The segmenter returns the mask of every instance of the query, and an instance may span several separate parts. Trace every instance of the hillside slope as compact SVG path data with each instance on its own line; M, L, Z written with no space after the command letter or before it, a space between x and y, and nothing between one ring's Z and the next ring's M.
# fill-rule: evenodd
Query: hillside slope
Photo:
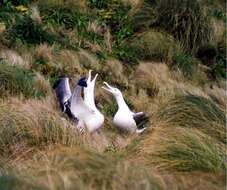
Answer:
M0 1L0 190L49 189L80 189L145 190L194 189L221 190L226 188L226 81L226 22L225 1L219 0L206 1L176 0L78 0L26 0ZM80 134L73 123L61 112L52 87L55 81L62 75L71 76L73 83L82 76L86 76L90 69L99 74L95 90L97 106L106 117L104 125L99 132L92 134ZM150 117L149 128L139 135L122 133L113 126L112 121L117 106L113 99L101 88L104 80L121 89L128 104L133 111L145 111Z

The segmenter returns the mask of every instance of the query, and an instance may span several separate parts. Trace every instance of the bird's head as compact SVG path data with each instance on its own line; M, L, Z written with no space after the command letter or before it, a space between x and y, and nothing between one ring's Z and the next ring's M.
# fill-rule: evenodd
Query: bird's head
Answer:
M87 87L87 81L86 77L81 77L83 78L80 78L77 84L82 87Z
M92 71L93 70L89 70L88 79L87 77L87 81L88 87L90 83L94 83L92 84L94 85L98 76L98 75L97 73L93 79L92 78L92 73L91 75Z
M109 85L107 82L103 82L104 85L106 85L102 87L103 89L111 93L112 94L116 97L122 95L122 94L120 90Z

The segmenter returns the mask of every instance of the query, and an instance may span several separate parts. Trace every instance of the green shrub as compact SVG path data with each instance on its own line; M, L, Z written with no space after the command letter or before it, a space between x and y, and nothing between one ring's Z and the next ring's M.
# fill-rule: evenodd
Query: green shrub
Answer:
M114 45L112 53L114 57L115 57L125 62L129 63L134 64L138 62L137 60L138 58L138 53L137 55L138 50L136 46L130 46L130 44L126 41L128 40L122 40L122 41L118 43L120 44Z
M5 5L13 4L14 6L21 5L26 5L30 4L33 0L13 0L15 1L9 0L3 0L3 3L2 4ZM0 4L1 5L1 1Z
M38 44L46 42L52 44L55 39L55 37L46 31L41 24L38 23L33 20L32 19L29 14L27 15L21 15L21 16L17 18L16 23L9 29L8 33L8 37L11 43L13 44L18 40L22 40L20 41L25 42L31 44Z
M63 26L67 29L71 29L75 28L80 32L84 31L87 27L89 19L88 15L82 11L77 3L72 1L66 2L58 1L60 2L50 1L41 1L38 3L40 10L42 16L43 14L43 22L46 24L51 24L51 25L59 27L59 26Z
M220 9L215 9L214 11L213 9L212 16L220 20L224 20L222 21L226 22L226 14L224 10Z
M37 89L34 83L34 75L29 71L18 66L14 66L8 65L4 63L0 63L0 97L3 97L9 95L18 95L23 94L26 98L33 97L38 97L45 96L45 93L39 89Z
M12 6L11 1L7 1L9 2L3 2L2 6L0 2L0 22L4 22L5 23L7 28L8 28L14 23L15 19L15 18L19 16L19 13L16 11L14 6Z

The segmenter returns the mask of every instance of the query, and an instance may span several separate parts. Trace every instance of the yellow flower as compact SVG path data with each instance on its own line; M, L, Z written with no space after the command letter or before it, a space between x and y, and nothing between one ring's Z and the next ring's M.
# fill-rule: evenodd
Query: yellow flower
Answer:
M17 11L23 12L27 12L28 10L28 8L22 5L17 6L15 7Z

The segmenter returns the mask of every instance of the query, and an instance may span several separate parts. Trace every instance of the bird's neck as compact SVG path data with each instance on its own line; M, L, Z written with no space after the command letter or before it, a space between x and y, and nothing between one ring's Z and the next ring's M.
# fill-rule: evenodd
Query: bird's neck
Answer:
M123 97L123 95L117 95L119 96L115 96L116 102L117 100L118 108L119 109L123 109L129 111L130 111L130 110Z
M81 93L82 87L78 85L76 85L73 96L75 97L77 101L81 100Z
M87 105L91 108L93 109L97 109L95 105L94 94L94 87L91 86L89 89L88 87L84 89L84 100Z

